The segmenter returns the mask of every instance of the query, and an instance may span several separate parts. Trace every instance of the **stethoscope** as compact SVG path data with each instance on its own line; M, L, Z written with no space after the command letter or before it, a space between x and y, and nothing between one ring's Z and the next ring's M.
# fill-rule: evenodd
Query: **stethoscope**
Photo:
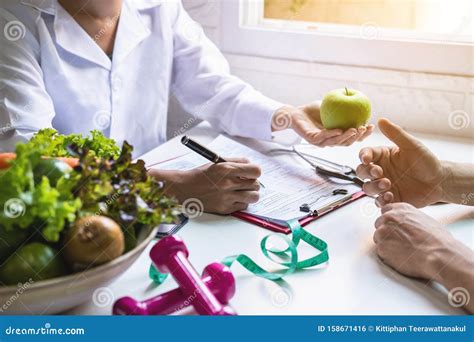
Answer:
M356 176L356 171L351 167L346 165L342 165L319 157L309 154L298 151L294 145L291 149L274 149L267 152L272 153L279 152L290 153L294 153L297 155L314 168L315 172L322 175L339 179L351 182L357 185L362 188L364 183L362 179ZM313 162L311 159L315 160L317 162Z

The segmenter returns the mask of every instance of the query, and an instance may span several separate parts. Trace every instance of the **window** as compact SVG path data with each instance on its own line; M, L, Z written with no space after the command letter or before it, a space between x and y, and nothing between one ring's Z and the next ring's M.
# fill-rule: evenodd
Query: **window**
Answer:
M474 75L473 36L473 21L472 14L474 5L472 0L224 0L222 4L222 24L221 45L224 51L229 53L346 65L365 66L390 69L460 75Z
M391 33L393 37L397 34L403 37L416 37L429 40L468 41L472 39L473 26L472 13L472 0L265 0L262 21L275 22L280 21L280 25L295 25L292 27L313 30L320 30L320 24L336 24L341 32L359 31L366 28L368 34Z

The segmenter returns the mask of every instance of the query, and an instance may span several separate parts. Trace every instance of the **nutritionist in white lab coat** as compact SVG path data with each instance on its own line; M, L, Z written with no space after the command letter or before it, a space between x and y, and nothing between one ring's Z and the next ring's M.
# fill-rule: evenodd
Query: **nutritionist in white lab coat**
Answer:
M0 152L11 151L17 141L27 139L41 128L53 127L63 134L78 133L86 134L93 129L99 129L119 143L128 140L135 148L135 155L139 156L166 141L167 114L169 93L173 93L187 111L209 122L217 129L233 135L270 140L273 131L291 128L308 141L318 146L349 145L368 136L373 131L373 126L345 131L322 129L320 124L311 122L306 116L311 110L319 114L319 106L314 104L298 108L282 104L264 96L242 81L230 75L227 62L217 48L199 31L199 27L186 13L180 1L140 0L103 0L99 1L77 0L1 0L0 10ZM182 201L187 198L199 198L208 212L228 213L245 208L258 199L260 168L243 159L215 165L211 164L189 171L152 171L153 175L170 183L169 193Z

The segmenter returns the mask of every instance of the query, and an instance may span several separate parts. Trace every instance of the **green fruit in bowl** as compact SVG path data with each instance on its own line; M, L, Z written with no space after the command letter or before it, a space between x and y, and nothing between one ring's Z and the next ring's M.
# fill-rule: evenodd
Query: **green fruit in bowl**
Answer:
M30 281L38 281L58 277L67 274L66 268L64 263L56 250L48 245L37 242L33 242L23 246L10 256L0 268L0 282L6 285L15 285L19 283L24 283Z
M72 169L69 165L64 162L60 160L54 159L43 159L38 162L33 171L35 183L40 183L43 176L46 176L49 180L50 186L55 187L59 179L64 176L68 177Z
M325 129L339 129L346 130L350 128L357 128L366 125L371 116L371 103L367 96L358 90L345 88L331 91L324 96L320 111L321 121Z
M0 266L22 243L22 242L26 240L31 233L26 229L7 230L0 225Z

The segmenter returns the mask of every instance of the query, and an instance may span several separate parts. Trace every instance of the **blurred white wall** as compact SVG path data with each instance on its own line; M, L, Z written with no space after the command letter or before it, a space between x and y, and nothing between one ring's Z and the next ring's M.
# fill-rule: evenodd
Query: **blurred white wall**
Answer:
M327 91L346 86L357 88L366 93L372 100L374 107L374 119L383 116L392 119L409 130L468 138L474 139L474 82L472 77L441 75L348 66L334 65L227 54L233 73L250 83L265 94L285 103L298 105L322 98ZM220 19L220 6L223 0L183 0L184 5L192 17L202 25L207 35L217 44L223 39L232 39L232 37L221 37L219 27ZM169 138L185 129L191 127L198 122L186 114L174 103L170 109Z

